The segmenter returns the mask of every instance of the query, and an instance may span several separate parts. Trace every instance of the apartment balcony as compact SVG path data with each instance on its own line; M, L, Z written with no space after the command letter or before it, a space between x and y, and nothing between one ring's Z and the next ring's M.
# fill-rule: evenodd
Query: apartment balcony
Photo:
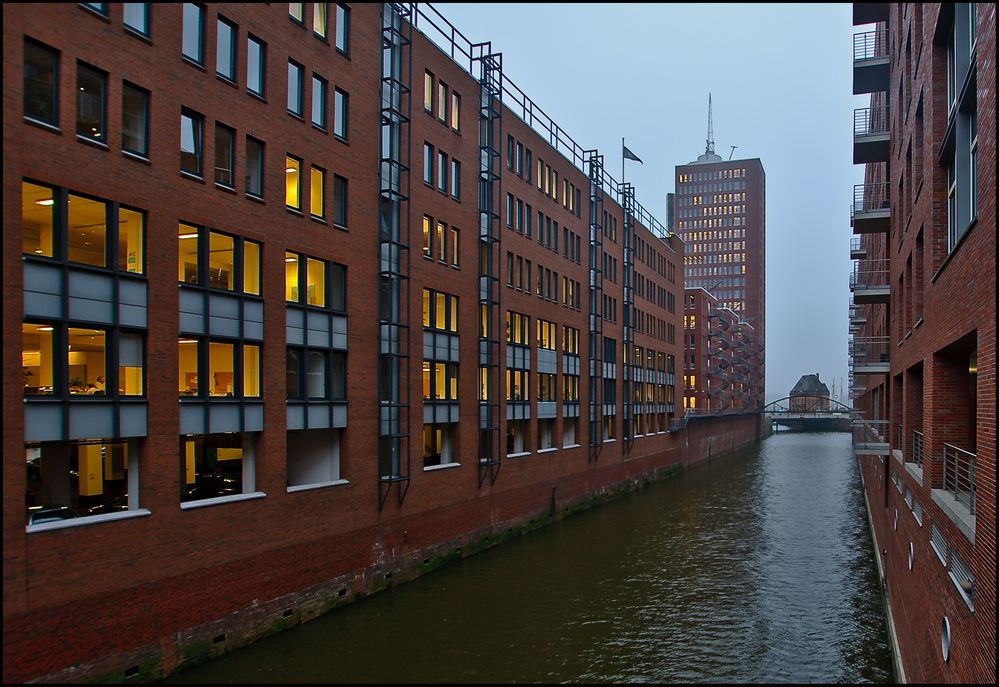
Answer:
M903 429L900 425L899 429L900 437L899 445L904 457L906 470L915 478L921 486L923 483L923 456L924 438L922 432L916 431L912 431L912 436L910 450L906 453L903 433Z
M887 91L889 87L888 31L884 29L855 34L853 38L854 59L853 66L853 94L857 95L876 92Z
M864 2L862 3L853 3L853 25L856 26L889 21L889 3L879 3L875 2L869 3Z
M891 215L888 184L884 182L879 183L859 184L854 186L854 198L851 207L851 224L854 234L863 234L883 232L889 232Z
M943 477L942 488L931 490L931 498L955 523L970 541L974 544L976 512L976 479L977 455L945 442L942 453L943 463Z
M888 275L889 261L884 259L875 260L859 260L855 261L854 269L850 276L850 288L856 304L887 304L890 292Z
M889 115L887 106L860 108L854 110L854 149L853 160L854 164L860 164L882 162L887 162L889 158Z
M854 374L886 374L890 373L889 342L888 337L855 337L853 341L852 361Z
M890 423L886 420L870 420L854 417L852 421L853 445L854 455L870 455L887 456L889 452L888 433Z
M853 383L850 388L850 398L853 399L859 398L867 393L867 388L864 384Z
M863 259L867 257L867 249L861 245L861 237L857 236L850 238L850 259Z

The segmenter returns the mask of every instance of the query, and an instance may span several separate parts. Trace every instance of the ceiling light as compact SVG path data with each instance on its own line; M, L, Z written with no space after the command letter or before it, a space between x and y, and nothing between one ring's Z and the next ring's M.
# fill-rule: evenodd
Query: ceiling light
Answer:
M42 206L50 206L54 204L54 200L51 198L46 198L35 201L35 204Z
M179 239L186 239L197 238L198 234L196 232L194 233L189 233L177 235Z
M53 331L53 327L51 326L39 326L37 331Z
M294 173L298 172L298 169L294 167L286 167L285 172L288 173Z

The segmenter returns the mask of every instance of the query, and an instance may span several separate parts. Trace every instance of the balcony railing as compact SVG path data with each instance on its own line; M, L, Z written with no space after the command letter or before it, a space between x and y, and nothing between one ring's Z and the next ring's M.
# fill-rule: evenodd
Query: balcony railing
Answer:
M876 183L858 184L854 186L853 203L851 207L851 218L861 213L890 210L889 184L885 181Z
M957 501L965 505L971 514L975 515L975 486L976 454L964 450L945 443L943 447L943 489L952 494Z
M856 34L853 37L853 57L855 61L882 58L888 58L888 32L885 28Z
M883 135L887 136L889 133L889 114L887 105L876 107L858 108L854 110L854 134L855 138L860 137Z
M889 422L885 420L869 420L855 417L852 422L853 445L855 453L871 453L883 455L888 454L888 442Z
M850 276L850 286L851 290L864 289L880 289L888 287L888 275L889 261L885 259L860 259L855 261L854 268Z
M887 372L890 364L889 351L889 337L869 337L863 338L855 337L853 341L852 354L855 374Z
M866 248L862 246L861 237L857 236L851 237L850 244L850 255L851 259L861 259L866 257L867 252Z
M923 463L923 434L918 431L912 431L912 443L911 462L921 467Z

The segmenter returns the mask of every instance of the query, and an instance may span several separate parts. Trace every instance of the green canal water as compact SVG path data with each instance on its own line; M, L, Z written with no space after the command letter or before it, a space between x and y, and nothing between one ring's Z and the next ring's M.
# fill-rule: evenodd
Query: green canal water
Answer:
M783 434L690 470L335 611L303 625L167 679L168 683L282 683L687 682L890 682L895 679L859 476L848 433Z

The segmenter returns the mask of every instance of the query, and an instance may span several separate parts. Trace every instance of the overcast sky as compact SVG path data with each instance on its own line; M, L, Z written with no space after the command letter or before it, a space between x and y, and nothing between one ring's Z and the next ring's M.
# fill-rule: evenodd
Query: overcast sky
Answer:
M816 374L847 403L847 359L849 283L849 207L854 183L862 183L862 165L852 165L852 110L868 105L868 96L852 96L852 35L865 29L852 26L851 4L489 4L433 3L472 42L492 41L494 51L503 52L503 72L584 149L597 148L604 154L607 170L621 180L621 137L644 164L627 161L626 178L635 185L638 202L664 222L666 193L674 191L675 166L695 160L705 149L708 93L712 93L715 151L726 160L735 144L734 158L760 158L766 174L766 295L767 401L785 397L802 374Z

